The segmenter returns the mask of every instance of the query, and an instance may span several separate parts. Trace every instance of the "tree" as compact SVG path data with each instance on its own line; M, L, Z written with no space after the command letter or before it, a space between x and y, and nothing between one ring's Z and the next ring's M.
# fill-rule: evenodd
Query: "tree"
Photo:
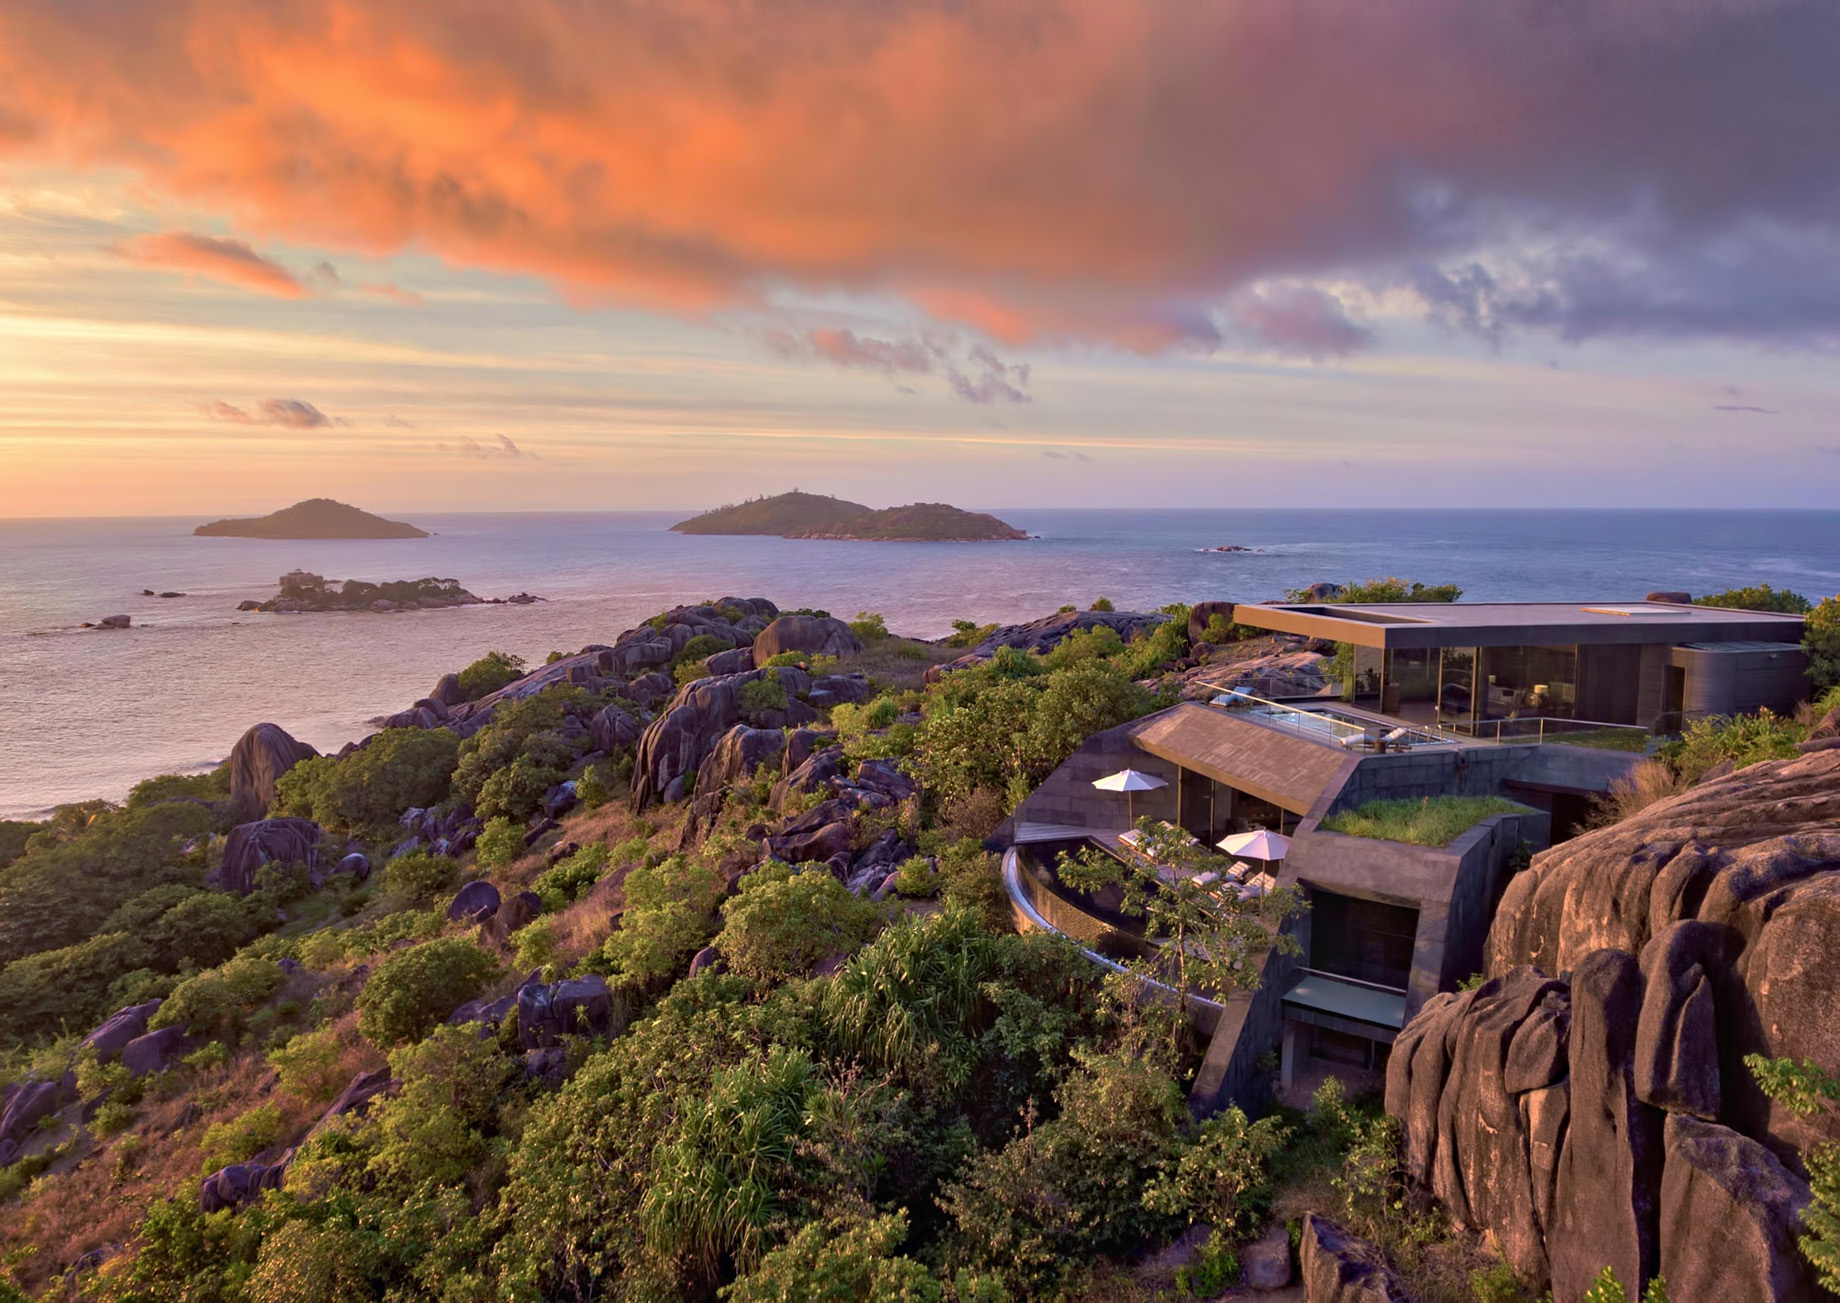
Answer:
M1693 604L1710 607L1796 614L1804 614L1812 610L1812 604L1806 597L1787 589L1777 590L1767 583L1729 589L1694 599Z
M733 970L761 981L776 982L808 974L816 963L827 956L851 954L881 929L886 911L852 893L821 864L801 871L771 860L742 879L739 894L722 903L725 926L714 942Z
M447 729L392 728L382 730L350 755L311 757L298 763L276 783L281 812L312 819L334 833L382 840L391 836L404 809L436 805L447 797L459 754L460 740Z
M471 701L489 695L522 677L525 667L522 657L494 650L457 673L458 683L466 700Z
M467 937L439 937L388 955L370 976L358 996L359 1029L375 1046L388 1047L416 1040L480 990L499 970L494 958Z
M1172 986L1185 1002L1194 992L1222 992L1256 987L1262 975L1255 956L1269 947L1287 955L1301 952L1297 940L1281 926L1308 908L1294 887L1278 888L1257 896L1242 892L1238 883L1226 874L1231 863L1176 826L1146 816L1137 820L1138 846L1122 859L1093 848L1062 855L1056 869L1063 881L1079 890L1094 891L1113 885L1122 890L1121 911L1145 920L1147 935L1167 942L1155 957L1130 962L1135 971Z
M1810 611L1805 620L1803 645L1808 661L1808 670L1815 697L1820 696L1840 686L1840 594L1824 600Z
M1417 602L1452 603L1460 598L1463 589L1454 584L1427 585L1419 581L1387 576L1345 584L1332 596L1314 596L1307 589L1291 590L1286 593L1286 600L1294 603L1313 602L1332 604L1410 603Z
M1811 1201L1802 1212L1802 1223L1807 1232L1797 1243L1814 1267L1823 1287L1840 1292L1840 1142L1827 1142L1815 1145L1802 1156L1810 1178ZM1840 1100L1840 1078L1811 1062L1752 1054L1744 1056L1744 1063L1766 1095L1803 1117L1814 1116Z

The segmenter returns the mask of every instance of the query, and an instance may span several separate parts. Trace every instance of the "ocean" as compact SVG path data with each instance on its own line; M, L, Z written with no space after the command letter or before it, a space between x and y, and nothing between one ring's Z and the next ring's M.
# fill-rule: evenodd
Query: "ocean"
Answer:
M0 520L0 817L38 817L64 801L123 798L137 780L164 772L197 772L221 760L247 726L269 720L325 751L367 734L375 718L408 707L440 678L496 647L540 664L547 653L605 641L667 606L728 595L765 596L786 607L814 606L844 617L879 610L896 633L937 638L958 618L1009 623L1106 596L1124 610L1206 599L1260 601L1310 583L1389 575L1462 585L1467 599L1630 600L1657 588L1704 592L1765 581L1817 598L1840 591L1840 512L1520 510L1102 510L984 508L1040 538L1026 543L915 544L679 536L666 528L685 512L409 515L435 536L422 540L296 542L192 537L197 518ZM388 614L270 615L235 611L239 600L272 596L278 576L297 567L338 579L453 578L485 598L531 591L545 603ZM82 630L80 624L122 612L134 618L129 631ZM173 600L139 596L142 589L184 592ZM1205 550L1228 543L1259 550L1232 554Z

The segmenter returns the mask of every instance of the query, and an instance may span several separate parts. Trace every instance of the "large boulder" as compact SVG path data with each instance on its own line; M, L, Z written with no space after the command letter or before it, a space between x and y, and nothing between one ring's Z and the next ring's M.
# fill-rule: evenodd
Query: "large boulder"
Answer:
M595 748L609 755L629 749L637 743L641 731L640 725L630 712L617 705L608 705L595 714L588 723L590 737Z
M616 1008L612 990L604 978L598 975L567 979L551 984L529 979L516 994L520 1045L528 1051L555 1045L562 1035L616 1036L624 1031L623 1010Z
M40 1122L74 1101L76 1097L76 1083L74 1073L67 1073L58 1078L49 1080L28 1080L7 1096L4 1110L0 1110L0 1144L20 1145Z
M837 855L849 856L854 843L853 809L848 803L834 799L825 801L787 822L767 837L765 844L768 855L789 864L825 861Z
M1308 1303L1411 1303L1411 1297L1375 1247L1347 1235L1327 1219L1308 1212L1304 1218L1300 1249L1301 1276Z
M183 1050L185 1043L185 1030L177 1026L169 1026L148 1032L126 1044L121 1051L121 1063L131 1077L137 1078L167 1069Z
M236 826L228 834L218 880L223 889L246 895L255 888L257 872L267 864L303 864L312 872L318 867L323 831L311 820L289 817L261 820Z
M221 1168L205 1178L200 1189L200 1211L206 1214L237 1209L256 1200L264 1190L281 1188L286 1169L285 1164L238 1163Z
M698 771L698 787L700 792L713 792L749 778L763 764L777 771L785 746L786 736L783 730L754 728L743 724L736 726L723 735L706 762Z
M247 730L236 743L228 760L231 794L231 817L235 823L248 823L266 818L273 804L278 780L302 760L319 755L315 748L295 739L279 726L271 723L259 723Z
M1784 1303L1816 1297L1807 1261L1795 1243L1801 1214L1810 1199L1809 1187L1764 1146L1726 1127L1685 1115L1669 1115L1664 1136L1665 1158L1660 1194L1659 1268L1672 1299L1716 1299L1723 1303Z
M1212 618L1217 615L1230 624L1234 618L1235 604L1227 601L1201 601L1190 606L1187 631L1190 644L1205 642L1205 633Z
M501 904L500 892L492 883L481 879L467 883L455 894L446 911L446 918L450 921L464 921L481 925L496 914Z
M789 652L812 656L845 656L862 652L863 644L846 623L833 617L824 616L786 615L773 620L753 641L753 665L760 669L773 656Z
M635 755L634 791L639 810L656 803L682 799L692 773L698 773L725 734L745 720L741 694L747 685L772 675L789 699L799 697L810 691L810 676L796 667L781 667L725 676L704 678L687 683L642 734Z
M127 1044L146 1033L149 1020L162 1004L161 1000L156 999L120 1010L92 1031L83 1041L84 1048L92 1052L100 1062L106 1062L118 1055Z

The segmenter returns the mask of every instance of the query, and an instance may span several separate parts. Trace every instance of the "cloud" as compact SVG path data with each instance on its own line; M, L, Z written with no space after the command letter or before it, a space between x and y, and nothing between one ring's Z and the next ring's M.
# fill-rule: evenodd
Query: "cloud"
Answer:
M107 14L72 0L5 0L0 22L0 149L79 166L132 168L157 192L283 238L375 256L415 247L459 265L546 276L574 301L635 303L692 312L759 303L778 288L895 294L1004 342L1072 335L1144 350L1207 340L1214 322L1326 358L1359 344L1328 312L1314 321L1260 285L1417 284L1422 310L1484 335L1727 337L1796 344L1840 337L1840 76L1840 6L1829 0L1608 0L1556 7L1548 0L1301 0L1213 5L1136 0L893 0L866 6L807 0L585 6L564 0L113 0ZM284 274L190 249L185 256L241 283L291 294Z
M329 416L312 403L296 398L267 398L259 401L252 411L221 400L215 400L204 405L204 412L216 420L239 424L276 426L299 430L319 429L335 425L350 425L349 421Z
M1340 298L1313 286L1293 284L1246 292L1230 305L1230 314L1242 337L1253 347L1284 353L1300 354L1317 360L1348 355L1370 345L1373 332L1351 321Z
M426 300L420 293L391 284L360 283L356 288L361 292L373 296L387 298L405 306L420 307L425 305Z
M440 443L436 445L438 451L483 460L540 460L537 454L520 448L512 439L502 433L493 436L491 441L483 443L470 437L463 437L454 444Z
M949 365L944 370L954 394L967 401L983 404L1003 402L1024 403L1031 401L1026 388L1031 373L1028 364L1006 365L987 345L972 346L967 370Z
M1748 404L1719 404L1712 407L1713 411L1729 413L1745 413L1773 415L1777 414L1776 410Z
M1042 456L1056 460L1073 460L1083 463L1089 463L1091 459L1085 454L1076 450L1063 451L1052 449L1047 449L1042 451Z
M289 299L305 298L309 288L282 265L259 254L242 241L181 231L173 231L135 236L115 248L126 259L145 266L181 271L228 285Z
M844 328L814 328L800 332L777 327L764 333L768 348L782 357L825 361L845 368L867 370L886 375L943 375L953 393L963 400L979 403L1031 401L1026 389L1030 374L1029 364L1006 364L988 344L977 343L960 354L961 342L945 335L887 340L858 334ZM909 385L896 387L910 393L915 392Z

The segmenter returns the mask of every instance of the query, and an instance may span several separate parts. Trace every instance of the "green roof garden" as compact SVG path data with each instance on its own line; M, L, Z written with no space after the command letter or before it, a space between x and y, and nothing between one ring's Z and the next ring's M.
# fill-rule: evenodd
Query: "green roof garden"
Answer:
M1353 836L1430 847L1444 847L1482 821L1497 814L1528 812L1528 807L1500 797L1437 796L1414 800L1372 800L1350 811L1333 814L1321 820L1322 830Z

